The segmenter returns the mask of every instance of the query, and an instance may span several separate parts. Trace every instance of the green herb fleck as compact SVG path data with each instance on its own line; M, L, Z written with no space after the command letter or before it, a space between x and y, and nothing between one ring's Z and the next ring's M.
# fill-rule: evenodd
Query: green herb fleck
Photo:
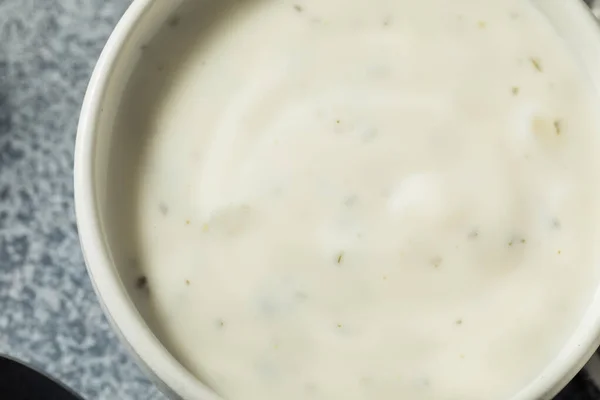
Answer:
M317 388L315 384L313 383L309 383L305 385L305 390L308 394L313 395L317 392Z
M175 28L176 27L180 24L181 20L181 19L179 16L175 15L169 19L168 24L171 28Z
M531 57L530 60L530 61L533 66L538 72L542 72L543 70L542 65L540 59L535 57Z
M337 258L337 263L340 264L342 263L344 257L344 253L342 252L340 252Z
M161 214L165 216L167 215L169 211L168 207L164 202L160 202L159 205L159 210Z
M515 86L513 87L512 87L511 91L513 96L517 96L519 94L520 90L520 88L516 86Z
M304 292L299 291L295 293L295 297L299 302L303 302L307 300L308 299L308 295Z
M553 218L552 221L552 228L556 229L560 229L561 227L561 223L559 219L557 218Z
M481 29L485 29L487 27L487 23L484 21L479 21L478 23L478 27Z
M557 119L553 123L556 135L561 135L562 131L562 125L561 121Z
M363 385L368 386L372 384L372 378L368 377L362 377L360 380L360 384Z
M339 328L342 328L342 324L337 324L338 329Z
M303 12L304 9L303 8L301 5L295 4L294 7L295 10L300 13Z
M358 196L354 195L352 195L345 198L343 203L348 207L351 207L355 205L358 199Z
M463 320L461 319L459 319L455 321L456 325L461 325L463 324Z

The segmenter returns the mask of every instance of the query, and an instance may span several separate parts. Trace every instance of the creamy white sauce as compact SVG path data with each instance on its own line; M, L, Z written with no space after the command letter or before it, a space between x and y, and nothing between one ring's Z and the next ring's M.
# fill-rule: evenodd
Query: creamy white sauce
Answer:
M159 94L161 99L151 111L136 102L124 105L123 115L145 128L135 225L139 266L147 280L149 300L167 346L189 369L229 400L302 399L387 400L398 399L485 400L506 399L524 387L551 363L575 329L597 285L598 165L600 123L596 115L600 105L568 49L548 24L525 0L299 0L236 2L215 10L210 27L196 31L197 13L183 12L144 53L140 99ZM160 42L186 46L185 58L169 60ZM153 81L165 76L162 90L151 89Z

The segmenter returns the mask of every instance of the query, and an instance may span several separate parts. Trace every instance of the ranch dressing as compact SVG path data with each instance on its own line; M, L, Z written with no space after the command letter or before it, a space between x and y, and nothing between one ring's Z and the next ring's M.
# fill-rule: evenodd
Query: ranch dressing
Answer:
M135 219L139 280L163 333L161 339L186 367L227 399L506 400L526 386L548 366L572 334L598 284L598 134L598 100L568 49L542 16L525 0L332 0L256 1L183 11L165 25L162 41L187 48L183 59L166 59L159 39L143 50L144 88L160 77L168 76L157 106L148 113L135 103L124 105L123 117L145 121ZM193 35L199 12L213 12L209 27Z

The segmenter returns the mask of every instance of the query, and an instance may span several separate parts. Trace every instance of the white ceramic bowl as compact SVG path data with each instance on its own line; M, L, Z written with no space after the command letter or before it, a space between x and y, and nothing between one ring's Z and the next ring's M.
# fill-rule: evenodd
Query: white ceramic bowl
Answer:
M109 202L108 172L114 121L127 82L140 58L144 44L149 42L158 30L185 0L134 0L111 36L99 60L90 82L81 113L75 153L75 200L80 239L89 273L100 301L115 330L161 389L172 398L215 400L220 398L184 368L166 349L157 338L136 307L123 279L125 266L115 260L107 226L108 211L120 205ZM529 400L550 399L579 371L600 343L600 296L598 293L572 339L554 362L541 376L511 400ZM581 0L531 0L546 14L587 71L596 90L600 93L600 30L588 9ZM216 0L191 0L196 1L220 1Z

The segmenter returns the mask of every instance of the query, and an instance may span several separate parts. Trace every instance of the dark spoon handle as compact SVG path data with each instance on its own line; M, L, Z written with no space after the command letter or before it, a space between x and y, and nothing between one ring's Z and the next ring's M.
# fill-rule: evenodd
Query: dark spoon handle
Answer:
M84 400L61 383L43 373L9 357L4 356L0 356L0 398L10 400Z

